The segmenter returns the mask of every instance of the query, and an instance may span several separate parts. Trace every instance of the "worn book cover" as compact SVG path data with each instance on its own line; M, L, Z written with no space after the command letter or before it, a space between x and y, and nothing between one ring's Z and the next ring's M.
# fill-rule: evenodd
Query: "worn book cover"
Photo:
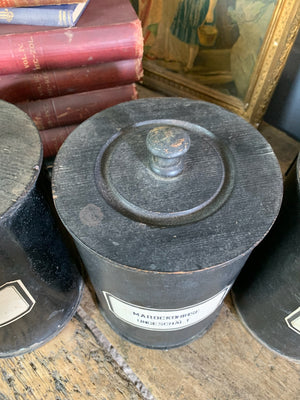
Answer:
M0 24L19 24L34 25L49 26L68 27L75 26L87 5L89 0L85 0L84 2L68 4L28 7L22 7L0 8Z
M5 74L43 70L49 70L57 68L75 67L117 60L143 57L143 38L141 24L129 0L91 0L75 27L63 28L28 25L0 25L0 73Z
M141 79L143 73L142 64L142 57L135 59L121 60L80 67L57 69L46 71L34 71L30 73L24 73L4 75L0 75L0 98L9 102L13 103L31 100L35 100L66 95L69 94L94 90L127 84L135 82Z
M85 0L0 0L0 7L30 7L46 5L52 5L69 4L76 3L85 2Z
M94 114L104 109L123 102L137 99L137 91L134 83L131 84L119 86L91 91L78 93L41 100L16 103L15 105L27 113L34 122L36 126L39 130L51 129L56 127L80 123Z

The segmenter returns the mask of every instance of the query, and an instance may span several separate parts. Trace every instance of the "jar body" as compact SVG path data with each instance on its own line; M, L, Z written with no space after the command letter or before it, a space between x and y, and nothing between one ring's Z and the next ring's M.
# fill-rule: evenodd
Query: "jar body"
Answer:
M300 258L299 238L300 234L300 155L291 167L285 179L283 202L279 215L272 229L267 237L253 252L233 287L233 300L238 313L245 327L268 348L281 355L298 362L300 358L300 305L299 301L300 285L300 276L299 272Z
M182 346L201 336L208 330L219 314L224 299L248 257L248 253L237 259L227 264L190 272L168 273L141 270L114 263L91 251L76 240L76 245L87 270L99 301L100 309L106 320L117 333L128 340L144 347L159 349L165 349Z
M256 129L241 118L215 105L205 102L179 98L152 98L123 103L103 111L87 120L71 134L58 153L55 162L52 186L55 206L62 221L74 239L98 296L101 308L107 320L119 334L142 346L161 349L179 346L203 334L217 316L223 300L250 253L268 232L276 217L280 207L282 191L282 176L278 162L270 146Z
M61 229L52 212L49 204L46 200L39 184L34 185L15 211L7 216L4 222L0 223L0 298L5 299L5 303L1 301L0 314L0 357L10 357L20 355L36 349L57 335L74 315L80 300L83 288L83 281L75 258L72 254L72 248L67 236L63 235Z

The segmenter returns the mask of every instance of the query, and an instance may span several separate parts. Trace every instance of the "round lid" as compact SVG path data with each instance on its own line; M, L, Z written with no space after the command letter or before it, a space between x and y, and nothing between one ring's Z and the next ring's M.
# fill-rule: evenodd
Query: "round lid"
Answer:
M279 212L282 195L282 176L277 160L270 146L257 130L238 116L207 102L175 98L152 98L123 103L100 112L83 123L67 138L56 158L53 174L53 197L58 212L63 222L78 243L116 263L136 268L163 272L190 271L227 263L251 250L267 233Z
M26 195L36 180L39 173L42 160L42 147L39 134L37 129L30 118L25 113L15 106L0 99L0 119L1 123L0 136L0 217L1 219L9 210L13 210L19 203L20 199Z

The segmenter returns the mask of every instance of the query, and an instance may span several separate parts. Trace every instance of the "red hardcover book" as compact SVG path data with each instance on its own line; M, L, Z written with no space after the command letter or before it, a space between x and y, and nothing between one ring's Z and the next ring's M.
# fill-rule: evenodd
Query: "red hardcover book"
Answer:
M94 90L138 82L142 77L143 72L142 65L142 58L125 60L115 61L83 67L45 71L38 71L26 74L26 73L4 75L0 75L0 99L13 103L29 100L34 100L60 96L75 93Z
M68 4L84 2L86 0L0 0L0 6L1 8L12 7L31 7L36 6L53 5Z
M79 124L74 125L66 126L44 130L40 130L39 132L43 146L43 154L44 158L47 158L55 156L66 138Z
M62 28L43 26L21 25L0 25L0 73L5 74L75 67L113 61L143 57L143 38L141 24L129 0L91 0L75 27L67 28Z
M132 84L108 88L62 96L46 99L33 101L16 103L15 105L21 109L29 115L39 130L44 130L52 128L80 123L94 114L104 109L122 102L137 99L137 92L134 82Z

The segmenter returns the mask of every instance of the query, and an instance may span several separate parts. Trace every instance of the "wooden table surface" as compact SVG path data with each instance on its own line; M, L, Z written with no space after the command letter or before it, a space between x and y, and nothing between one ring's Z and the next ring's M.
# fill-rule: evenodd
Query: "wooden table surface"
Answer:
M35 351L18 357L0 360L0 400L93 400L130 400L147 399L170 400L295 400L300 399L300 365L274 353L262 345L252 337L241 323L232 304L230 294L226 298L220 314L210 330L201 338L183 347L166 351L146 349L132 344L118 336L104 320L100 312L92 289L87 281L85 286L82 300L76 314L59 335ZM266 124L262 124L260 130L273 147L284 173L300 150L300 143ZM140 97L155 96L158 95L140 87Z

